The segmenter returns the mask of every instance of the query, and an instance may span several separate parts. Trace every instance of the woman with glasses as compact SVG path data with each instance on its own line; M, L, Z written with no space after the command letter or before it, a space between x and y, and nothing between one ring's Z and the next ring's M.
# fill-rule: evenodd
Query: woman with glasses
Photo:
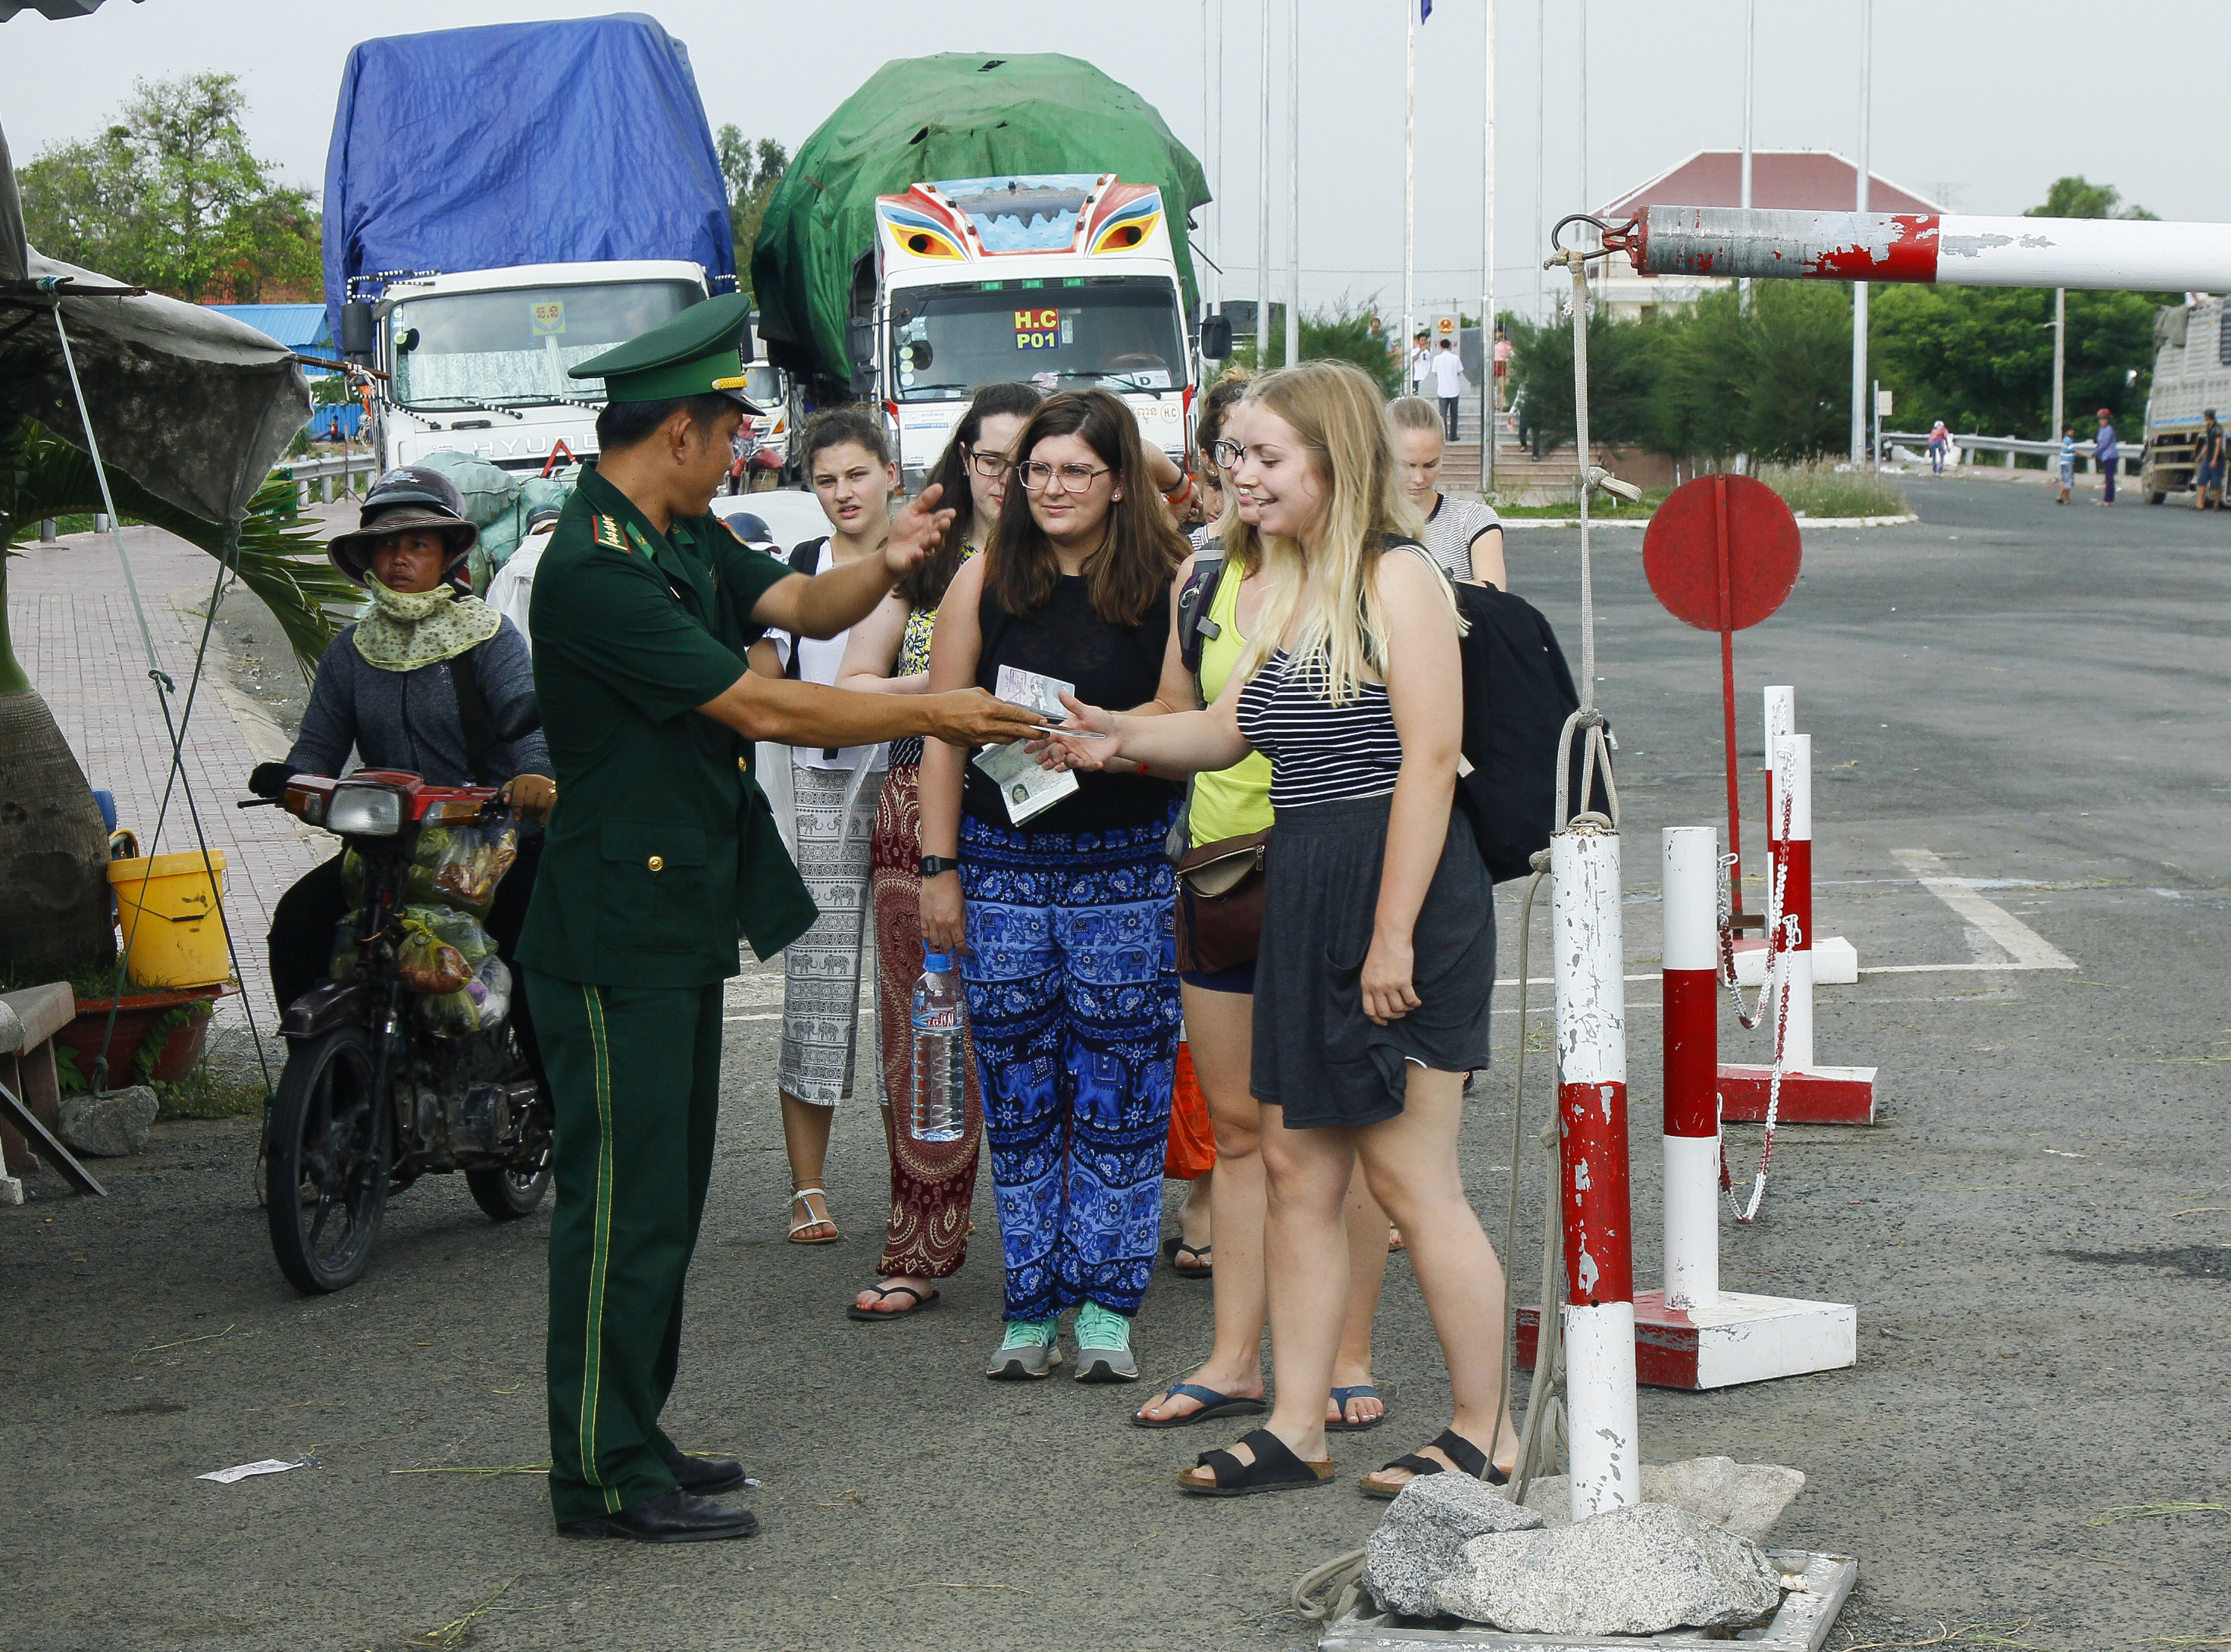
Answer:
M919 778L923 742L915 739L895 741L869 850L875 929L883 1123L891 1158L891 1210L876 1284L861 1290L846 1313L855 1320L878 1320L903 1317L939 1299L935 1281L955 1274L964 1263L982 1131L973 1062L966 1068L966 1125L959 1140L933 1144L912 1138L905 1122L914 1081L911 996L925 962L920 913ZM931 635L940 603L956 571L989 543L1010 481L1014 441L1042 397L1029 384L1009 383L980 388L930 476L946 500L971 500L969 521L850 632L837 684L857 692L927 693Z
M1126 762L1019 807L964 751L931 742L921 771L923 938L938 950L960 952L1006 1257L1006 1333L988 1374L1011 1381L1044 1378L1060 1363L1057 1316L1074 1306L1079 1381L1136 1381L1130 1332L1154 1258L1180 1015L1170 928L1174 874L1163 848L1175 810L1176 786ZM1117 397L1096 390L1053 396L1035 411L1015 442L1019 461L986 553L960 569L940 610L931 654L929 691L974 681L998 691L1005 668L1057 681L1091 703L1141 706L1157 695L1170 624L1169 583L1184 551L1148 473L1135 417ZM1006 692L1050 702L1047 685L1010 679Z
M1093 769L1145 763L1175 772L1224 770L1255 751L1270 756L1274 817L1256 986L1250 1084L1258 1100L1268 1190L1264 1251L1278 1389L1268 1423L1180 1477L1187 1492L1224 1497L1323 1485L1332 1478L1325 1418L1349 1301L1351 1248L1342 1212L1355 1168L1401 1230L1450 1374L1454 1418L1431 1443L1362 1478L1365 1494L1389 1499L1417 1475L1455 1471L1500 1483L1516 1452L1501 1382L1505 1279L1464 1190L1458 1152L1465 1073L1487 1064L1495 938L1491 881L1465 815L1453 807L1463 725L1459 623L1452 586L1423 554L1377 385L1354 365L1319 360L1267 374L1249 390L1232 484L1257 500L1264 596L1249 640L1212 707L1169 715L1116 714L1073 700L1050 760Z

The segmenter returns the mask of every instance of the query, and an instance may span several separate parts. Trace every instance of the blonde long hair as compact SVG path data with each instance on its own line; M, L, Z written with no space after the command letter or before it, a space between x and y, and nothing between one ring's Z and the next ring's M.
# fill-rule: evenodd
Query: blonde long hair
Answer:
M1355 365L1335 360L1316 360L1274 371L1252 382L1245 401L1278 416L1295 430L1328 494L1316 565L1316 603L1290 652L1293 664L1316 668L1334 706L1354 699L1371 670L1387 659L1388 636L1374 574L1389 534L1417 539L1424 525L1401 485L1389 420L1378 386ZM1238 545L1259 552L1265 592L1254 637L1238 665L1243 678L1258 672L1293 623L1312 566L1298 540L1251 531L1238 520L1235 507L1225 513L1227 555ZM1444 594L1455 617L1454 593L1443 581Z

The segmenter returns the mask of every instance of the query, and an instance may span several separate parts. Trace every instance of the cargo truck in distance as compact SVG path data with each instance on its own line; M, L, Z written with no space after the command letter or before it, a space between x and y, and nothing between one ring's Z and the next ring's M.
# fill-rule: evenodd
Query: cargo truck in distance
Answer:
M550 471L594 454L602 382L569 378L566 370L734 284L735 268L725 186L686 49L649 17L636 15L471 28L369 41L353 48L345 69L326 175L325 261L329 324L346 356L372 371L372 440L385 468L412 463L439 449L456 449L510 470Z
M2157 310L2155 324L2156 358L2147 402L2140 487L2150 504L2164 504L2170 494L2192 491L2197 445L2208 410L2214 410L2221 421L2231 422L2231 300L2219 296Z
M910 488L935 461L978 387L1005 380L1032 382L1049 392L1097 386L1120 396L1136 413L1144 437L1183 463L1200 378L1189 215L1208 197L1200 165L1142 98L1079 59L1051 54L998 57L948 54L886 63L805 141L769 202L751 256L766 358L792 374L794 421L811 409L864 400L880 409Z

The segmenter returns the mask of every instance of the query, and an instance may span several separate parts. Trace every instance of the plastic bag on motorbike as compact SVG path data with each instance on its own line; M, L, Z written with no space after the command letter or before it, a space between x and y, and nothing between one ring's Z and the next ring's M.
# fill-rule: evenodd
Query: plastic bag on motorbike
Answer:
M398 974L408 990L425 996L441 996L463 991L483 962L495 955L495 944L471 913L440 907L406 906L401 922L404 937L398 958Z
M483 959L462 988L454 992L422 998L417 1005L420 1016L430 1031L443 1037L458 1037L493 1029L502 1023L508 1012L513 985L510 971L501 958L492 952Z
M430 870L430 896L434 900L460 907L484 917L493 902L498 884L518 856L519 830L515 819L497 818L448 829Z

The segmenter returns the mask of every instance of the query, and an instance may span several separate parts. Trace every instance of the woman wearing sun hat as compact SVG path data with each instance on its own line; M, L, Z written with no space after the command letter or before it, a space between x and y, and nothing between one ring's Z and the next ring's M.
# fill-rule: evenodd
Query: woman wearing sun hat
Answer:
M327 645L294 745L285 762L258 765L249 789L276 797L290 774L340 775L353 747L368 768L401 770L442 786L473 784L498 786L529 823L545 818L556 795L549 755L540 728L508 740L494 731L517 726L534 699L531 655L519 629L463 585L462 566L478 536L453 485L436 470L409 466L384 473L366 494L359 528L329 542L330 560L371 597L372 610ZM327 975L335 925L348 908L338 855L301 878L278 901L268 943L273 984L281 1010ZM541 833L531 825L521 833L519 858L500 884L486 926L508 961L523 923L541 849ZM525 994L514 995L514 1014L530 1055L535 1049Z

